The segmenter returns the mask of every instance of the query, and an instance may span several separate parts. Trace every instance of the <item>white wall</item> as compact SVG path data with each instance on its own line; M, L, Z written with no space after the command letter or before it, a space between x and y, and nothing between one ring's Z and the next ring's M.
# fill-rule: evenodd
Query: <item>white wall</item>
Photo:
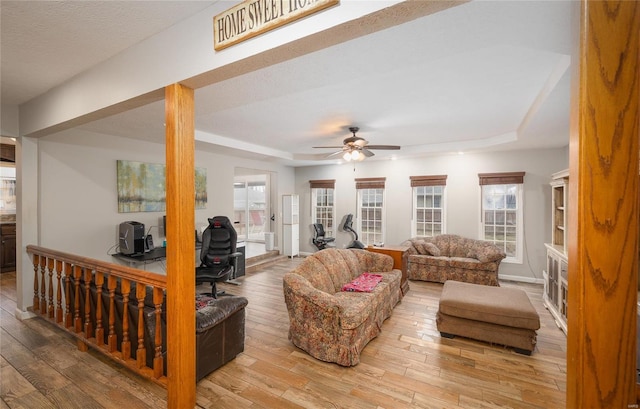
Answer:
M109 255L115 251L114 247L117 242L117 226L124 221L132 220L144 223L147 229L152 225L151 234L155 237L155 245L161 245L159 227L164 212L117 213L116 160L126 160L153 163L165 163L165 145L73 130L39 139L40 157L40 206L41 210L40 239L41 246L111 262L117 261ZM196 152L196 166L207 168L207 181L208 203L206 209L196 211L196 224L205 224L208 217L219 215L233 216L233 190L234 168L241 167L270 171L276 178L277 186L284 191L293 191L294 169L269 162L242 159L200 150ZM147 265L148 270L162 272L162 265Z
M18 129L19 118L18 111L18 107L13 105L5 105L0 106L0 135L8 137L18 137L19 134Z
M558 149L437 156L409 160L387 161L365 161L355 164L332 165L297 168L295 186L301 202L301 229L300 246L301 252L312 252L316 250L312 243L311 210L309 180L320 179L336 179L336 214L340 222L347 213L356 214L356 201L355 178L372 177L386 177L385 199L386 211L386 232L385 243L390 245L399 244L411 236L412 198L409 176L447 174L446 201L446 232L479 239L480 227L480 189L478 181L478 173L517 171L525 171L524 188L524 203L525 255L523 264L501 263L500 276L528 281L541 280L546 258L543 242L549 242L551 233L550 190L549 182L551 174L568 167L568 154L565 148ZM337 242L336 247L346 247L352 240L352 234L340 231L336 233Z
M449 155L394 161L368 161L352 164L305 167L295 169L273 163L238 158L199 150L196 154L196 166L207 168L208 209L196 211L196 223L205 223L207 217L219 214L232 216L233 212L233 180L235 167L265 170L275 175L278 193L276 215L281 215L282 194L299 193L301 202L300 252L313 252L309 179L336 179L336 214L340 221L347 213L356 213L355 177L386 177L386 244L398 244L410 237L412 197L409 176L447 174L447 232L475 238L479 237L479 197L478 172L525 171L525 259L523 264L501 264L500 275L531 281L541 279L545 261L544 242L550 240L550 175L569 166L566 148L546 150ZM118 213L116 189L116 159L158 163L164 163L165 145L71 130L39 140L40 204L40 245L46 247L113 262L111 254L117 241L116 227L123 221L136 220L148 226L157 226L164 212ZM337 247L346 247L352 240L352 234L337 231ZM275 242L281 241L281 217L277 217ZM151 232L160 244L160 234L156 227Z

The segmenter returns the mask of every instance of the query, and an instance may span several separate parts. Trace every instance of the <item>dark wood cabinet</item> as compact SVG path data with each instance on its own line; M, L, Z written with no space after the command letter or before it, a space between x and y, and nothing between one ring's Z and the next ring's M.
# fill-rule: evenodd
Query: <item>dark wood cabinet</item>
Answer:
M16 223L7 223L0 225L0 273L15 271L16 265Z
M401 287L402 294L405 295L409 290L409 285L407 277L408 261L408 251L410 247L406 246L386 246L382 247L368 246L366 250L373 252L385 254L391 256L394 262L393 268L401 270L402 274Z
M4 162L15 162L15 145L5 144L0 144L0 160Z

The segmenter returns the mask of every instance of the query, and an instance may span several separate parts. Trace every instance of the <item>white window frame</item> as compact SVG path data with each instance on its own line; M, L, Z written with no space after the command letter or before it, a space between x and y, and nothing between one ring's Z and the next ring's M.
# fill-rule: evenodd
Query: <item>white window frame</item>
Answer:
M386 224L385 209L385 188L363 188L361 189L357 189L357 229L359 236L359 240L366 245L379 245L384 244L385 238L385 228ZM364 221L362 216L364 207L363 206L364 201L362 196L371 194L375 195L378 193L370 191L380 191L382 198L382 202L381 206L367 206L368 209L380 209L380 233L371 233L363 229L363 223ZM378 237L371 238L371 234L378 235Z
M327 237L334 237L337 232L335 203L336 203L336 192L335 188L311 188L311 215L312 223L322 223ZM325 193L330 190L332 191L332 205L318 206L318 193ZM318 216L319 209L330 209L331 216ZM328 223L330 219L332 223ZM326 193L324 197L327 197Z
M503 211L507 211L506 206L500 204L494 209L485 209L485 199L486 191L500 187L505 189L509 186L516 186L516 216L515 252L515 256L507 256L502 262L523 264L524 214L524 184L518 183L507 183L509 184L480 185L480 235L481 239L491 242L506 251L506 246L507 240L495 240L495 238L489 238L485 235L487 226L486 223L486 215L485 211L494 211L494 217ZM505 229L508 227L506 213L504 219L500 218L503 222L493 223L493 226L500 227L501 224Z
M418 212L420 209L433 211L438 208L441 212L440 233L437 234L446 234L446 191L447 193L446 185L433 185L431 186L417 186L413 187L413 207L411 229L411 237L422 236L426 236L422 234L418 234ZM438 187L442 188L441 200L440 207L418 207L418 193L420 189L433 189ZM439 224L432 221L432 225ZM433 230L431 235L433 237Z

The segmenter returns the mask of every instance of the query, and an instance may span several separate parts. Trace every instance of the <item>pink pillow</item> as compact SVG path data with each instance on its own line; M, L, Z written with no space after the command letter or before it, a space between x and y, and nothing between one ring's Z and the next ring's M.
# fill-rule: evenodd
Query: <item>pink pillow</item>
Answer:
M372 292L383 277L379 274L373 274L365 272L351 281L351 282L346 284L342 286L342 291L349 292Z

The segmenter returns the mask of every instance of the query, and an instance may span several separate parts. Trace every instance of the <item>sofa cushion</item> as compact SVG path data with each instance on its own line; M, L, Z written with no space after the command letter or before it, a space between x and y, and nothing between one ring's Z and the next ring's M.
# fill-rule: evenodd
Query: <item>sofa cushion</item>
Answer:
M335 291L334 285L330 275L324 267L324 265L321 260L316 257L307 257L304 263L301 263L296 270L296 273L308 280L313 287L329 294L333 294Z
M441 256L441 252L439 248L434 244L433 243L423 242L422 246L424 253L422 253L428 255L437 256L435 257Z
M358 271L354 271L353 260L347 261L346 257L348 252L336 251L329 251L335 249L326 249L317 252L307 258L316 258L322 265L321 271L329 276L333 285L333 290L329 293L335 293L341 291L342 285L350 281L361 273ZM355 262L357 265L357 260Z
M440 257L432 256L414 255L410 255L408 258L409 264L424 265L436 266L441 267L449 267L450 258L446 256L438 256Z
M428 254L428 250L423 246L427 243L423 240L419 239L420 240L415 240L411 242L411 244L416 250L417 254L421 255L425 255Z
M480 263L477 259L473 258L461 257L450 257L449 260L449 266L455 268L460 268L476 270L477 269L483 269L483 263Z
M455 235L443 234L442 235L438 235L430 238L426 238L426 241L431 242L438 247L441 253L441 256L451 256L450 247L450 238Z
M501 260L506 257L506 253L503 250L491 243L486 241L480 241L475 245L474 252L474 257L478 259L481 263L493 262L499 260Z
M340 327L343 329L353 329L358 327L368 319L370 315L374 314L380 306L379 297L371 293L340 292L335 294L335 300L340 309Z
M472 258L476 258L475 253L475 246L478 241L476 240L463 237L456 235L450 235L448 256L453 257Z

